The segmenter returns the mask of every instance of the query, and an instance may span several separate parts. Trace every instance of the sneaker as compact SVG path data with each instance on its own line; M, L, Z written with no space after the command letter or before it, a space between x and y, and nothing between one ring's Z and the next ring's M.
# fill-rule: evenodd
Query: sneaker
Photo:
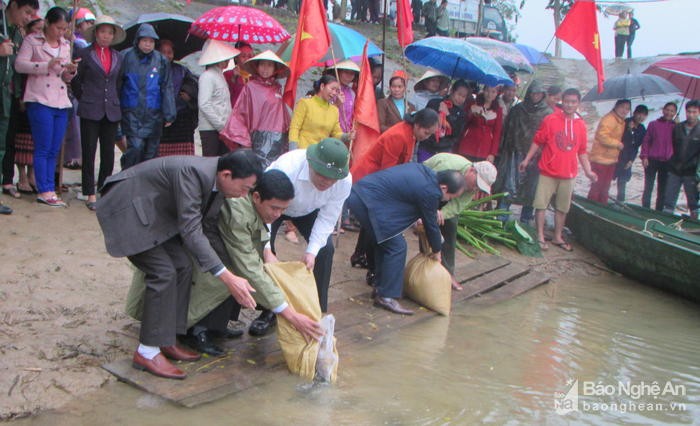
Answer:
M47 205L53 207L65 207L67 206L65 202L60 199L56 197L47 198L37 197L37 199L36 199L38 203Z

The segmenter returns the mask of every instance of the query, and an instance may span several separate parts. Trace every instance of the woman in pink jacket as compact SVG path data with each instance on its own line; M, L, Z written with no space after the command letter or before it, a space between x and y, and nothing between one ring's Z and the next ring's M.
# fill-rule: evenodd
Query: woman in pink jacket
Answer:
M498 154L503 122L502 110L497 101L498 87L485 86L482 92L477 98L476 104L470 106L467 112L467 124L465 132L457 148L457 152L473 162L483 161L485 160L494 163L495 158Z
M54 207L64 207L65 203L56 195L54 176L57 158L67 126L68 110L72 105L68 97L67 86L76 73L77 65L71 61L71 51L69 42L63 37L68 27L68 13L60 7L52 7L47 13L45 18L46 24L43 33L31 34L24 39L15 62L15 68L18 73L29 74L23 100L25 102L35 147L33 161L38 194L37 201L43 204Z

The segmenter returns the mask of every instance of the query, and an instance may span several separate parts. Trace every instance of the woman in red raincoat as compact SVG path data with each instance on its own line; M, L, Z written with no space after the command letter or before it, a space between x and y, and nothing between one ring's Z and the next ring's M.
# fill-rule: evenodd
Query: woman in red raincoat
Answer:
M289 149L287 134L289 130L290 116L287 108L282 99L281 86L277 79L286 77L289 70L288 66L272 51L268 50L250 59L240 66L252 75L237 99L227 123L220 134L221 138L230 148L234 149L240 146L252 148L266 167Z
M457 152L473 162L483 161L485 160L494 163L495 158L498 154L503 122L502 111L497 101L498 87L485 86L482 92L477 98L476 104L472 105L468 111L467 125L465 133L460 142L458 147Z

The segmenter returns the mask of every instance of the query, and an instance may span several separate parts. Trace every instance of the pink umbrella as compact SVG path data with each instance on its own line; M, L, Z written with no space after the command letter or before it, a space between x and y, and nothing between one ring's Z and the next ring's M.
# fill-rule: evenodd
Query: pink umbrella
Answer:
M690 99L696 99L700 98L700 56L676 56L657 61L647 68L644 73L657 75L669 81L679 88L684 93L684 97Z
M240 6L224 6L212 9L197 18L190 28L190 33L201 38L211 38L227 42L235 42L242 41L253 44L282 43L291 37L287 30L275 19L263 12L255 8Z

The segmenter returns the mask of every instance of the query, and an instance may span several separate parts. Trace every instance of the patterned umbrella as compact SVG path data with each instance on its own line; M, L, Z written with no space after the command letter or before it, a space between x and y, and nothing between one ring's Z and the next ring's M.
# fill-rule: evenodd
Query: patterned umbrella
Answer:
M282 43L291 37L287 30L275 19L258 9L244 6L225 6L212 9L197 18L190 28L190 33L202 38L211 38L227 42L235 42L242 41L253 44Z
M328 27L332 42L333 52L335 55L335 63L347 59L351 59L357 61L362 57L364 45L367 38L358 32L352 29L342 25L328 22ZM289 62L291 58L292 52L294 45L294 37L291 40L280 48L277 53L284 61ZM329 66L334 64L333 56L330 49L319 62L318 66ZM383 52L374 43L370 41L368 47L368 57L383 55Z
M692 56L681 56L671 57L655 62L644 71L645 74L652 74L657 75L669 81L682 90L685 98L690 99L696 99L700 98L700 56L694 55Z
M513 86L513 82L508 76L502 67L485 51L461 39L437 36L423 39L408 45L405 50L405 56L412 62L416 64L431 67L453 78L461 78L474 81L491 86L496 86L502 84Z
M511 44L499 41L494 39L482 37L467 37L466 41L484 50L488 53L502 66L508 71L518 71L522 72L533 73L534 71L528 60L516 47Z

